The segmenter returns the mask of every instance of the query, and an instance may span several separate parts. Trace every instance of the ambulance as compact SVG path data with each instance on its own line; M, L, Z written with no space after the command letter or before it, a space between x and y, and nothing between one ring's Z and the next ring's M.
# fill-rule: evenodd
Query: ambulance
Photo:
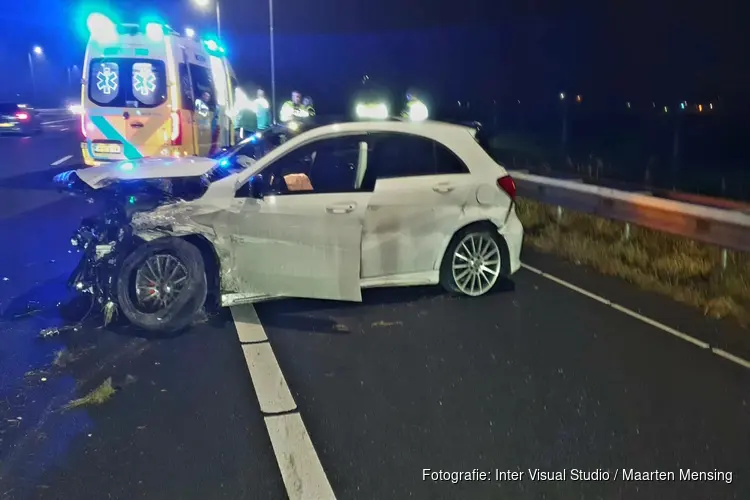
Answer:
M92 14L87 21L89 36L82 73L81 110L82 155L86 166L98 166L112 162L158 156L182 157L187 156L209 156L235 143L234 127L230 118L237 81L225 54L225 50L217 40L203 40L181 35L166 25L153 22L138 24L117 24L102 14Z

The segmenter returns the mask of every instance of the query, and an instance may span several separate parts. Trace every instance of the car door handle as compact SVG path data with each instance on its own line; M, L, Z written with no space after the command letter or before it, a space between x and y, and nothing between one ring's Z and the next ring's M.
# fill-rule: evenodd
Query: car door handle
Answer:
M433 191L443 194L448 193L456 189L452 186L444 184L439 184L432 187Z
M343 214L350 213L356 209L356 205L352 204L345 205L334 205L326 207L326 211L331 214Z

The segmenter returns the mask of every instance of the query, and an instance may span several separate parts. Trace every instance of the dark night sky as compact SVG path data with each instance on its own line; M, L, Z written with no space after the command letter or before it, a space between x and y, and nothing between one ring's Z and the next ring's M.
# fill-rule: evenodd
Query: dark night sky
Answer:
M303 85L314 93L344 91L365 72L398 86L417 85L442 96L480 93L486 97L534 99L541 94L550 97L563 88L601 101L694 99L715 96L742 96L750 86L750 38L745 20L750 19L750 3L742 0L697 3L690 0L579 1L573 6L550 0L507 3L497 0L467 0L463 2L398 0L364 2L349 0L274 0L279 92ZM73 36L74 9L69 0L28 0L24 2L4 2L0 20L4 40L0 47L0 58L23 65L26 48L35 43L44 44L51 60L79 62L82 46ZM223 32L239 77L268 86L268 5L266 0L221 0ZM213 17L196 9L188 0L120 0L108 2L129 13L153 12L155 7L176 28L190 24L200 31L213 30ZM25 13L34 11L45 13L31 20Z

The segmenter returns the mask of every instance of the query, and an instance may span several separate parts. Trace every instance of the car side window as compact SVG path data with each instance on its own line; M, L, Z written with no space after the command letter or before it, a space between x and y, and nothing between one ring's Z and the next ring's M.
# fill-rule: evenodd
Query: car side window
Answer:
M377 179L383 179L432 175L468 173L468 169L454 153L444 146L428 138L409 134L373 134L371 141L373 145L373 152L368 155L368 162L366 180L372 183Z
M355 191L356 176L359 157L359 144L363 138L358 136L346 136L336 138L319 140L292 151L276 161L262 172L267 190L267 194L279 195L313 193L338 193Z

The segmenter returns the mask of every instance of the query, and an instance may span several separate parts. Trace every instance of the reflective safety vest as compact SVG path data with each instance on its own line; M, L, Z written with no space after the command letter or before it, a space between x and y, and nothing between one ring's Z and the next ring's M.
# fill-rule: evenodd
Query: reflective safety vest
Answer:
M294 119L302 119L307 118L311 116L308 109L304 108L300 105L295 104L290 100L283 104L281 109L279 118L281 122L286 122L290 121Z

